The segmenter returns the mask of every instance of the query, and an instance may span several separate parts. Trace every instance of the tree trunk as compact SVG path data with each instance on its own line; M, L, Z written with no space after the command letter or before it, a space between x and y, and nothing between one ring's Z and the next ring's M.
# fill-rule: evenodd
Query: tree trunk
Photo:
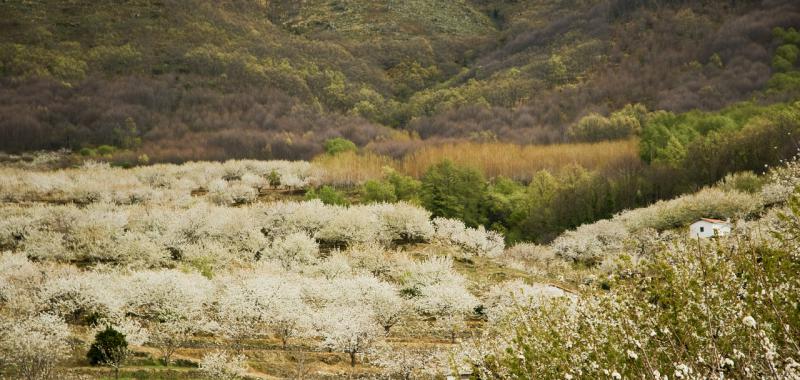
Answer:
M285 350L287 349L287 345L288 337L284 336L282 336L282 344L283 350Z
M354 367L356 363L356 354L355 352L351 352L349 353L350 357L350 361L351 367Z

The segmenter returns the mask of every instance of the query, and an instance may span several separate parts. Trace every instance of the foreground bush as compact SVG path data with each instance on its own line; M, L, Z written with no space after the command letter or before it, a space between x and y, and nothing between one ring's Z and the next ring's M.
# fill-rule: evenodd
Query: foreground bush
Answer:
M108 326L106 329L98 333L87 354L87 358L92 365L107 365L113 368L115 372L115 377L119 378L119 369L124 363L129 353L128 348L128 344L123 334Z
M246 374L246 360L244 356L240 355L233 356L225 352L213 352L203 356L199 367L201 372L210 379L217 380L235 380L243 378Z
M13 368L19 378L28 379L47 379L56 378L56 366L67 358L69 348L68 343L69 331L66 323L59 317L48 314L41 314L8 323L0 320L0 351L2 358L0 362Z
M498 350L473 363L475 370L485 378L652 378L656 379L757 378L794 379L800 376L800 316L796 307L800 301L800 257L791 242L800 230L800 199L793 200L794 213L786 216L783 224L773 232L779 237L775 242L755 241L743 237L718 244L691 243L687 245L679 243L659 253L640 268L635 268L631 279L616 278L610 292L581 298L576 306L567 303L517 310L525 322L506 325L507 339L501 339Z

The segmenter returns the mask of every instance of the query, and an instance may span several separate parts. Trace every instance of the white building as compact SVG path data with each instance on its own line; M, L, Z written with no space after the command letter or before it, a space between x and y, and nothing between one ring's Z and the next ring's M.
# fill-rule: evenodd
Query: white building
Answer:
M707 218L703 218L690 225L690 236L693 238L707 238L715 236L724 236L730 233L732 229L732 224L728 221L724 221L716 219Z

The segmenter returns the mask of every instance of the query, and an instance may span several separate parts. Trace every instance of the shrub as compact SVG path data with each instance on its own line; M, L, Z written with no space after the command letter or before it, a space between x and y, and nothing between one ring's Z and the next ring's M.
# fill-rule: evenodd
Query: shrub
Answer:
M552 247L556 254L564 259L585 264L590 266L598 264L605 256L612 255L618 252L623 248L623 244L628 235L626 227L618 221L602 220L591 224L583 225L572 231L565 232L553 241Z
M726 191L737 191L754 194L759 193L765 182L765 179L750 171L739 172L726 175L723 179L718 182L717 187Z
M395 195L398 200L412 201L418 198L421 187L421 182L409 176L402 174L390 168L386 169L385 180L392 185Z
M781 236L774 244L767 240L753 240L742 238L716 244L683 244L678 242L661 251L630 273L630 278L617 280L610 290L579 298L576 303L556 302L536 308L521 308L513 322L502 326L501 331L512 335L502 340L508 343L472 362L479 378L528 378L532 372L543 378L659 378L668 373L671 378L792 378L800 375L796 335L800 328L796 305L800 302L799 261L795 252ZM797 224L782 227L797 230Z
M45 379L54 378L55 367L68 357L69 345L68 347L69 330L67 324L59 317L48 314L40 314L35 316L14 320L9 324L4 321L0 321L0 352L3 358L3 362L15 368L18 378L31 379Z
M304 233L294 233L289 235L275 240L272 244L270 248L268 257L281 263L284 268L289 269L293 268L299 265L307 265L316 261L319 251L319 247L316 241Z
M435 217L458 218L468 225L474 227L485 223L485 218L482 206L487 192L486 183L481 173L473 169L458 166L447 160L428 169L422 180L421 196L422 202L426 209L430 210Z
M114 153L116 149L115 147L108 145L101 145L96 148L97 153L102 156L108 156Z
M760 195L764 200L765 204L769 205L786 202L791 196L796 188L797 184L800 183L800 156L795 156L784 165L777 167L771 168L767 176L767 184L764 186Z
M141 53L129 44L118 46L108 46L100 45L89 50L88 55L91 63L98 66L104 71L114 73L121 73L126 72L140 63L141 57Z
M364 353L383 338L384 331L374 318L370 311L350 306L330 306L318 313L319 319L320 333L322 338L321 347L346 353L350 356L350 366L356 366L356 355Z
M236 380L244 378L247 373L246 357L242 355L229 355L228 353L219 351L210 353L204 355L200 363L199 368L202 373L210 379L217 380Z
M453 244L461 248L463 252L469 255L484 256L493 257L502 254L504 247L504 241L503 236L493 231L487 231L482 225L477 228L466 227L462 221L444 218L435 218L433 222L436 232L436 237L449 244Z
M487 315L490 322L498 323L511 316L520 308L527 309L538 307L553 298L565 297L574 300L573 296L561 289L551 285L541 284L527 284L521 280L508 281L492 286L484 297L484 301L483 305L487 310Z
M414 299L413 303L418 312L424 316L433 317L435 325L449 336L451 343L455 343L455 339L458 331L464 327L465 320L474 310L478 306L479 302L476 297L469 292L463 285L456 283L440 282L425 286L420 288L421 296Z
M312 189L308 190L305 196L305 198L309 200L314 199L319 199L323 204L330 205L345 205L349 203L342 192L338 191L333 187L328 185L324 185L316 190Z
M282 185L281 181L281 177L279 173L275 170L273 168L273 171L272 169L267 177L267 180L269 184L272 188L277 188Z
M79 154L84 157L94 157L97 153L95 150L87 147L85 147L80 149Z
M338 137L325 141L324 146L325 152L330 155L336 155L340 153L351 151L357 151L357 146L351 141L341 137Z
M624 212L615 217L624 223L629 230L635 231L647 228L652 228L660 231L673 228L685 226L701 218L735 219L747 217L762 209L763 204L760 196L733 191L725 191L714 188L706 188L696 193L684 196L668 201L660 201L648 207Z
M128 344L123 334L108 326L105 330L101 331L96 334L95 339L87 353L87 358L92 365L107 365L115 369L115 377L119 378L119 369L124 363L129 353L128 348Z
M364 201L369 202L394 202L398 199L395 193L395 188L393 183L375 180L369 180L363 185L362 194Z
M322 226L315 236L320 241L330 245L345 245L357 243L366 243L373 242L386 243L385 236L381 222L377 214L368 206L356 206L338 210L333 217Z
M258 195L258 191L252 187L237 181L237 182L230 183L222 179L218 179L210 183L208 196L209 200L218 205L238 205L251 203L257 199Z
M434 235L434 227L430 220L430 214L427 210L401 202L390 205L375 205L371 207L377 214L381 222L381 240L389 242L401 243L420 242L425 242L431 240Z

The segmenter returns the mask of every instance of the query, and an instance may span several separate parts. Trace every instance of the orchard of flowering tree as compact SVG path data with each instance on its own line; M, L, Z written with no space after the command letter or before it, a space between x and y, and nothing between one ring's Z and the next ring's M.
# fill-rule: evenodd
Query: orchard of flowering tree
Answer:
M381 203L347 206L327 205L318 200L261 200L258 194L305 186L314 179L308 162L250 162L152 167L126 170L93 164L59 171L23 171L6 168L0 188L5 201L0 209L0 298L4 374L29 378L77 377L104 367L124 375L147 363L191 377L230 378L264 375L289 376L305 367L312 377L335 377L344 373L393 373L395 355L405 352L425 352L425 359L406 364L413 375L449 373L447 351L454 342L479 332L484 318L477 295L486 284L472 281L456 269L456 260L486 260L503 254L503 236L481 228L471 228L456 220L434 218L424 209L408 203ZM111 330L123 336L127 354L103 351L100 332ZM282 184L269 183L270 174L278 172Z
M761 378L794 379L799 375L800 273L797 238L800 234L800 165L794 160L767 173L758 191L746 193L731 187L732 177L696 193L627 212L564 233L549 245L519 244L506 249L502 235L452 219L437 218L413 203L370 203L346 206L293 198L285 189L306 186L322 177L319 169L305 162L232 161L222 164L200 163L121 169L90 163L74 169L50 170L3 169L0 188L0 358L3 377L32 379L119 376L226 379L275 377L296 378L379 377L411 379L467 375L477 378ZM683 227L695 219L712 213L737 219L734 235L708 241L688 239ZM273 172L290 181L268 184Z

